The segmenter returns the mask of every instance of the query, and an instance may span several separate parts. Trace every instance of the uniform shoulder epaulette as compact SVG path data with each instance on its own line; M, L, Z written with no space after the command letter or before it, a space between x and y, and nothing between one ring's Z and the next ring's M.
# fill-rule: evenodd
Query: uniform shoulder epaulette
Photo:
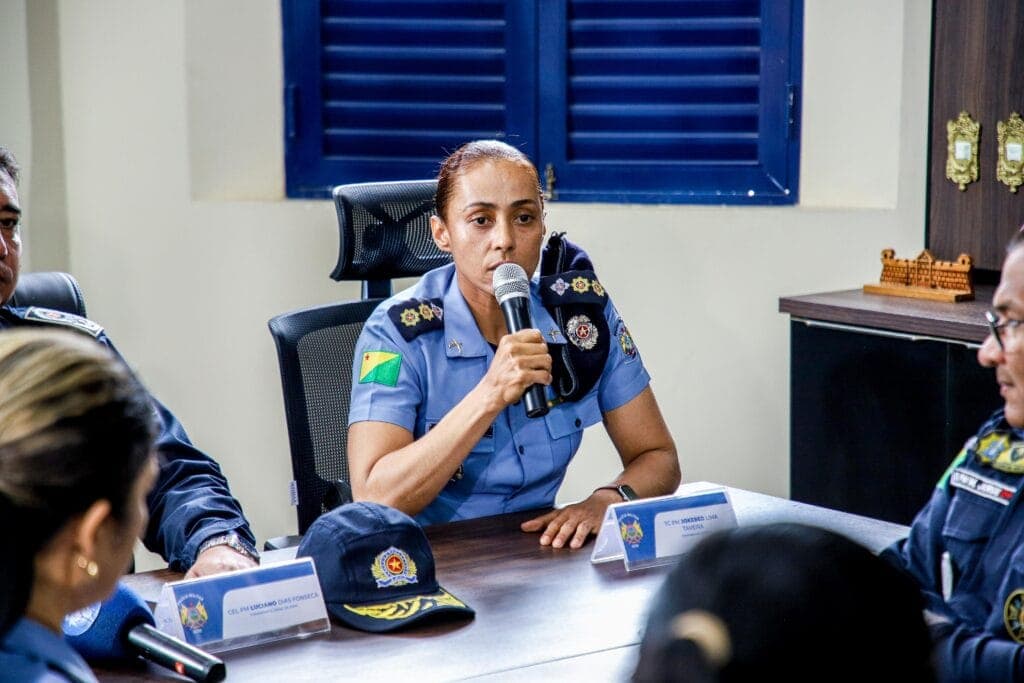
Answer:
M539 277L539 292L544 306L559 306L569 304L595 304L603 307L607 302L607 294L593 270L572 270Z
M388 316L405 340L411 341L421 334L438 329L443 329L443 299L438 298L432 299L413 298L393 304L388 310Z
M57 310L32 306L26 309L20 316L23 320L73 328L97 338L103 333L103 327L89 319L73 314Z

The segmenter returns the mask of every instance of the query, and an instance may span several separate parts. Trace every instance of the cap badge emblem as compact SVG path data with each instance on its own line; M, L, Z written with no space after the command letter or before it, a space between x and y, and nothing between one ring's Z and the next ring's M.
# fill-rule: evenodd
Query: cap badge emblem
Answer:
M580 349L587 350L593 349L598 340L598 330L586 315L578 315L570 318L566 326L567 335L572 343Z
M375 557L371 569L378 588L385 588L410 584L418 582L416 564L405 551L392 546Z

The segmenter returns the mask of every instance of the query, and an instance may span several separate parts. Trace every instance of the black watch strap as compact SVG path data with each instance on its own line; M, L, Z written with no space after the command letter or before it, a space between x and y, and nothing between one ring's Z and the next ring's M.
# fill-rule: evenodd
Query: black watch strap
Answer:
M616 485L608 485L597 487L595 491L607 489L617 491L624 501L630 501L635 500L639 497L633 489L627 484L618 484Z

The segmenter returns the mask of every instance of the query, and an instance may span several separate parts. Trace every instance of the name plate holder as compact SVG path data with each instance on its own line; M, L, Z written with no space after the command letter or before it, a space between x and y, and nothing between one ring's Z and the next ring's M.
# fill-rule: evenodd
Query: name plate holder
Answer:
M310 557L206 577L168 583L163 587L154 612L156 628L209 652L221 652L283 639L308 636L330 630L330 622L314 565Z
M703 537L715 531L734 528L737 524L731 501L726 489L711 489L692 494L664 496L612 504L608 508L592 552L591 563L599 563L623 559L627 572L673 562L677 556L689 550Z

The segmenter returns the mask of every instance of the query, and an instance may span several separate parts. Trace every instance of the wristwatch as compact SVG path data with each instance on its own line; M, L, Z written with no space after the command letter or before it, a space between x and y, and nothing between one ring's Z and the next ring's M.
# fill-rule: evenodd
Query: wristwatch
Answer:
M637 499L638 496L634 490L627 484L618 484L616 485L608 485L597 487L594 491L606 489L616 491L621 496L624 501L631 501Z
M200 546L197 552L197 556L206 550L216 546L225 545L259 563L259 555L255 548L243 539L234 531L214 536L204 541Z

